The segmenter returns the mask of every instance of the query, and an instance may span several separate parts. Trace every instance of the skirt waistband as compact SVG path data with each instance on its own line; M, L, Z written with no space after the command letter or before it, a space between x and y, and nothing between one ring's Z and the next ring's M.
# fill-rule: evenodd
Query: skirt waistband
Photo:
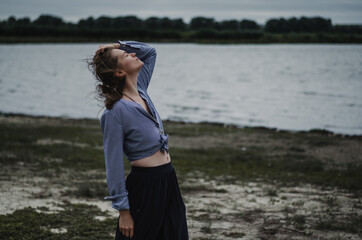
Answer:
M170 162L162 165L151 167L141 167L131 166L131 173L135 174L139 174L156 175L160 175L166 173L167 173L173 170L173 167L170 160Z

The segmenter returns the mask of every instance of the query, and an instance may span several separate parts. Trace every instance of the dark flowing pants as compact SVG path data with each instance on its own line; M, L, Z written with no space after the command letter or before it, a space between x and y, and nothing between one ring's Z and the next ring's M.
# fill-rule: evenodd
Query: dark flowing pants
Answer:
M186 216L186 208L183 200L180 191L176 174L171 162L166 164L154 167L132 167L131 171L126 179L126 188L128 193L131 215L134 221L134 233L133 240L189 240ZM117 227L115 240L130 240L120 232L118 222Z

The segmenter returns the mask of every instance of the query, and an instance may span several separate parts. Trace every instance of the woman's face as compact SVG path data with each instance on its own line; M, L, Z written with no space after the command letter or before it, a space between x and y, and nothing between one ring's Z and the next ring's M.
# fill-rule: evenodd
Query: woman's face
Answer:
M128 53L120 49L112 49L111 54L111 56L117 58L117 67L127 74L133 74L141 69L144 64L136 55L135 53Z

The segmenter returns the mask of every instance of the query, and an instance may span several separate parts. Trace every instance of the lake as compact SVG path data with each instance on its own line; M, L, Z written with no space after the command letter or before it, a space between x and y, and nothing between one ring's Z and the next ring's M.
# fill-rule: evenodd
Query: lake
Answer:
M362 134L362 45L344 44L232 44L229 45L181 43L150 43L156 48L158 53L156 65L148 91L162 119L191 122L205 121L232 124L240 126L262 126L295 131L299 130L322 129L345 134ZM101 103L94 100L95 80L87 68L87 63L81 59L92 57L99 44L0 44L0 112L79 118L100 118L102 111Z

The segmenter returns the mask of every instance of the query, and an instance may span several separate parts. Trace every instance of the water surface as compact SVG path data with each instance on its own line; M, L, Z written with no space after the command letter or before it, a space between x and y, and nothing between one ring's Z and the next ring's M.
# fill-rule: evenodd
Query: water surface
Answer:
M180 120L191 122L207 121L212 122L230 123L242 126L257 126L274 127L287 130L308 130L313 128L326 129L337 133L354 134L362 134L362 45L344 44L242 44L228 45L206 44L170 44L152 43L158 53L156 65L148 92L163 119ZM0 44L0 111L36 115L59 116L77 118L100 118L102 111L99 103L94 99L95 81L82 58L91 57L99 44Z

